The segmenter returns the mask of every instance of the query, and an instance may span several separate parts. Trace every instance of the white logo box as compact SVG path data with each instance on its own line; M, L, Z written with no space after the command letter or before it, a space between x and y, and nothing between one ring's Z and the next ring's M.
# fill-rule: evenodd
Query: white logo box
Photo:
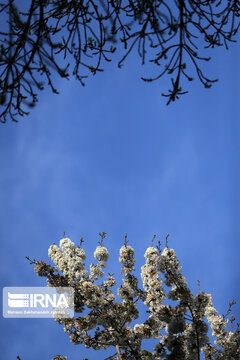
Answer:
M55 317L66 318L70 318L74 316L74 289L70 287L3 287L3 317L8 318L51 318Z

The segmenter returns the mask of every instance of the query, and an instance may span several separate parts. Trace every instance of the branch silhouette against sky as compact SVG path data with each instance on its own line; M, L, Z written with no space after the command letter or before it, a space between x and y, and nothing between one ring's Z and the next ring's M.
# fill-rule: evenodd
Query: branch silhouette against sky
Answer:
M239 28L240 5L238 0L223 1L213 0L192 1L176 0L169 1L159 0L70 0L32 0L24 3L12 0L0 3L1 24L0 39L0 120L4 123L9 119L16 121L22 116L28 114L30 108L36 104L39 91L47 84L54 93L59 93L53 82L53 73L57 73L62 78L69 78L72 74L84 87L87 76L102 71L107 62L111 61L113 53L120 48L117 67L121 67L131 52L139 56L142 64L150 62L155 72L155 76L141 77L145 81L153 81L169 75L170 89L163 89L162 95L167 98L167 105L188 92L185 80L191 81L196 78L208 89L217 79L209 77L202 70L202 62L210 60L210 49L221 46L228 48L230 43L235 41Z

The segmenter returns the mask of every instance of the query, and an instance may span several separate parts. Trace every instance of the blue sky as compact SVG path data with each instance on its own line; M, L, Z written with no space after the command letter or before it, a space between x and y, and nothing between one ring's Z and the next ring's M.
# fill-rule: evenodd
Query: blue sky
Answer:
M213 52L213 60L204 67L209 74L221 79L211 90L205 90L196 80L189 85L190 93L167 107L161 93L168 88L168 79L149 84L140 81L140 76L148 72L139 65L139 60L132 56L120 71L114 63L107 64L104 72L88 79L85 88L75 81L55 80L61 95L53 95L47 90L40 95L38 104L29 115L16 124L10 122L1 126L0 133L1 270L1 286L45 286L44 279L37 277L25 256L50 262L47 256L48 247L54 242L58 243L64 231L76 244L82 236L85 241L83 245L88 257L87 264L93 261L93 252L99 239L97 233L104 231L108 234L105 243L111 253L106 272L115 272L119 286L121 282L120 266L117 258L126 232L136 254L136 274L140 277L140 269L144 261L143 255L154 233L162 240L170 232L169 244L176 252L183 267L183 272L192 291L196 293L199 278L202 290L212 294L215 307L223 314L232 298L237 301L232 313L239 319L240 309L239 215L240 211L239 192L239 115L238 108L240 72L239 67L240 55L239 48L235 44L228 53L220 49ZM69 360L98 357L103 359L113 353L114 349L97 353L82 346L72 345L60 325L49 319L1 319L2 357L13 360L19 354L23 360L37 359L49 359L58 354L67 355Z

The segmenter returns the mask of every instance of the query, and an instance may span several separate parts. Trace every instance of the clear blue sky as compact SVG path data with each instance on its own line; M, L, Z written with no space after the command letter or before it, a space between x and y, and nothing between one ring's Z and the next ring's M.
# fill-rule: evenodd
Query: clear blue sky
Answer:
M56 84L61 93L58 97L47 91L41 94L39 102L28 117L22 118L18 124L8 122L0 127L0 156L1 282L2 286L45 286L45 280L36 276L25 256L48 261L47 252L51 243L58 243L64 231L76 244L83 235L85 249L88 257L87 264L93 261L93 252L97 244L99 232L107 232L105 243L111 253L106 272L115 272L119 286L122 282L118 257L125 233L136 252L136 273L140 278L140 268L144 261L143 255L155 232L162 240L168 232L170 246L175 249L190 287L195 294L199 278L202 290L212 294L215 307L222 313L226 311L229 302L234 299L238 302L233 309L236 319L240 319L240 265L239 258L240 246L239 155L240 143L239 106L240 58L239 45L234 45L228 53L220 49L213 52L213 59L206 69L209 75L221 79L211 90L205 90L196 80L189 85L190 93L167 107L161 93L169 87L166 80L148 84L140 81L140 75L148 73L139 65L140 61L133 56L120 71L114 63L106 65L105 72L89 78L84 89L77 81L56 80ZM49 319L1 319L1 354L4 359L15 359L17 354L24 360L50 359L57 354L67 355L69 360L104 358L114 353L114 349L98 353L72 344L60 325Z

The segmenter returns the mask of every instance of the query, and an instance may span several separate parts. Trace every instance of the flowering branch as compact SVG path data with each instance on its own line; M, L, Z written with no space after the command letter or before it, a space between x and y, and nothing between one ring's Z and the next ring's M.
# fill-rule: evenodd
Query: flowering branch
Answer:
M75 313L82 313L87 306L89 313L85 316L77 316L67 319L55 317L56 321L64 327L64 331L69 334L70 339L73 344L82 344L87 348L98 350L102 348L106 349L110 346L115 347L117 353L108 358L122 360L132 359L137 360L200 360L202 353L205 360L240 360L240 332L239 323L234 333L233 324L235 318L231 316L231 331L225 330L228 322L227 318L235 301L231 303L227 312L224 316L218 314L212 303L212 297L199 289L199 293L195 297L188 287L185 277L181 274L182 268L174 250L168 247L168 235L166 239L166 247L161 251L159 240L157 248L153 246L154 236L144 255L146 260L141 269L141 275L144 291L138 287L138 280L134 273L134 249L127 243L125 235L124 244L120 249L119 261L122 265L123 284L118 288L117 293L122 302L117 302L112 290L116 282L112 274L108 273L108 278L99 285L93 284L96 280L104 275L103 270L109 257L108 249L102 245L107 233L101 233L101 240L94 253L94 258L98 261L97 265L90 264L90 274L85 268L84 261L86 257L84 250L78 247L68 238L61 239L59 247L54 244L50 246L48 254L56 267L51 266L42 261L31 261L38 275L45 276L50 287L63 286L70 286L74 288ZM127 325L140 316L136 306L140 299L147 306L149 315L147 319L141 324L135 324L133 328ZM152 338L159 339L152 352L142 349L142 340ZM210 344L207 320L212 330L212 336L216 338L214 345ZM179 302L175 307L164 303L167 299ZM53 359L65 360L59 356ZM95 328L95 334L90 333Z

